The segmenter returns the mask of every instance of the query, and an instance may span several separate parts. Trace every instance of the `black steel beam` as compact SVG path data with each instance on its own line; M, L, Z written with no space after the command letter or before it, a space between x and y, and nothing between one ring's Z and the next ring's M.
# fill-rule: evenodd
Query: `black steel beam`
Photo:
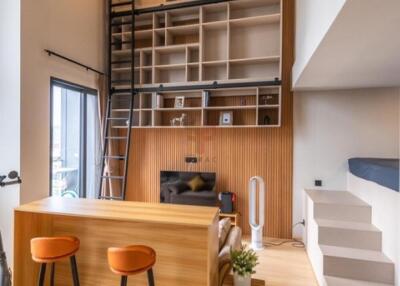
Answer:
M175 86L165 86L161 85L159 86L149 87L135 88L134 91L135 93L148 92L159 92L174 91L197 90L217 89L230 88L256 87L265 86L281 86L281 80L276 79L272 81L243 82L241 83L236 82L234 83L221 83L215 82L212 84L185 85ZM132 91L129 89L118 89L113 92L118 93L129 93Z
M178 9L194 7L204 5L211 4L234 1L235 0L194 0L196 1L191 1L173 4L162 4L158 6L146 8L136 9L135 11L135 15L139 15L149 13L159 12ZM127 16L131 15L131 11L125 11L121 12L115 12L111 15L114 17L120 17Z

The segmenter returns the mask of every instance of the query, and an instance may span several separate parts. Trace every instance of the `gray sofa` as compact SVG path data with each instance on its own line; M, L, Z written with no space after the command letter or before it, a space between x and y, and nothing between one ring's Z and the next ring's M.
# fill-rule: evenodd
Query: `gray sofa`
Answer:
M219 222L219 266L218 264L219 270L219 281L218 285L222 286L224 281L226 277L231 271L232 267L230 256L230 250L232 249L236 250L240 249L242 245L241 240L242 242L242 232L240 228L236 226L231 225L229 218L225 218ZM223 226L225 223L225 227Z
M160 199L161 203L181 204L207 206L217 206L217 194L215 188L215 173L180 172L162 172L160 190L161 188ZM191 190L187 183L199 174L205 183L203 189L196 191L191 191Z

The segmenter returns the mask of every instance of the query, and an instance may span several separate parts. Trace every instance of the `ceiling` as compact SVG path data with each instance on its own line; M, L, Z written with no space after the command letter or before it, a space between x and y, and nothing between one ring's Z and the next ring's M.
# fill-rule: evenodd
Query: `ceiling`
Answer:
M381 87L400 87L400 0L347 0L343 7L318 46L293 86L294 90L318 90Z

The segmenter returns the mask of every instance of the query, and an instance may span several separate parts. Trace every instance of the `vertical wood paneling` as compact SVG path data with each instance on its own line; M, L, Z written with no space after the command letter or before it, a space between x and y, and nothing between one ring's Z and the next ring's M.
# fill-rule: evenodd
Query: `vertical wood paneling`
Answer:
M271 237L291 238L292 232L292 188L293 144L293 99L291 89L291 70L293 62L294 14L294 0L283 0L283 38L282 83L282 126L278 128L209 129L134 129L132 135L127 188L127 200L151 202L158 202L160 190L160 170L167 170L217 172L217 191L231 191L236 193L238 198L236 207L242 216L241 222L244 233L249 233L250 229L248 225L248 181L250 177L257 175L263 177L267 186L266 205L266 215L265 235ZM201 162L193 165L185 163L184 158L188 155L198 156Z

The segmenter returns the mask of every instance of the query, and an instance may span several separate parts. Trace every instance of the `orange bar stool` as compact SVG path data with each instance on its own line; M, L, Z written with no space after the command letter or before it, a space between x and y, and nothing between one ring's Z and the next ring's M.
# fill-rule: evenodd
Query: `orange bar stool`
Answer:
M59 261L66 258L70 258L71 267L72 271L73 285L75 286L79 286L79 280L76 260L75 253L79 250L80 242L78 238L69 236L63 237L45 237L33 238L31 241L31 249L32 259L36 262L41 264L40 268L40 272L38 282L38 286L43 286L45 281L46 265L51 262L51 278L50 285L54 286L55 262Z
M133 245L129 246L120 248L114 247L108 249L108 262L111 270L116 274L121 275L121 286L127 286L127 280L128 276L138 274L147 271L148 285L150 286L154 286L154 277L152 268L156 261L156 255L155 251L151 248L146 246L140 245Z

